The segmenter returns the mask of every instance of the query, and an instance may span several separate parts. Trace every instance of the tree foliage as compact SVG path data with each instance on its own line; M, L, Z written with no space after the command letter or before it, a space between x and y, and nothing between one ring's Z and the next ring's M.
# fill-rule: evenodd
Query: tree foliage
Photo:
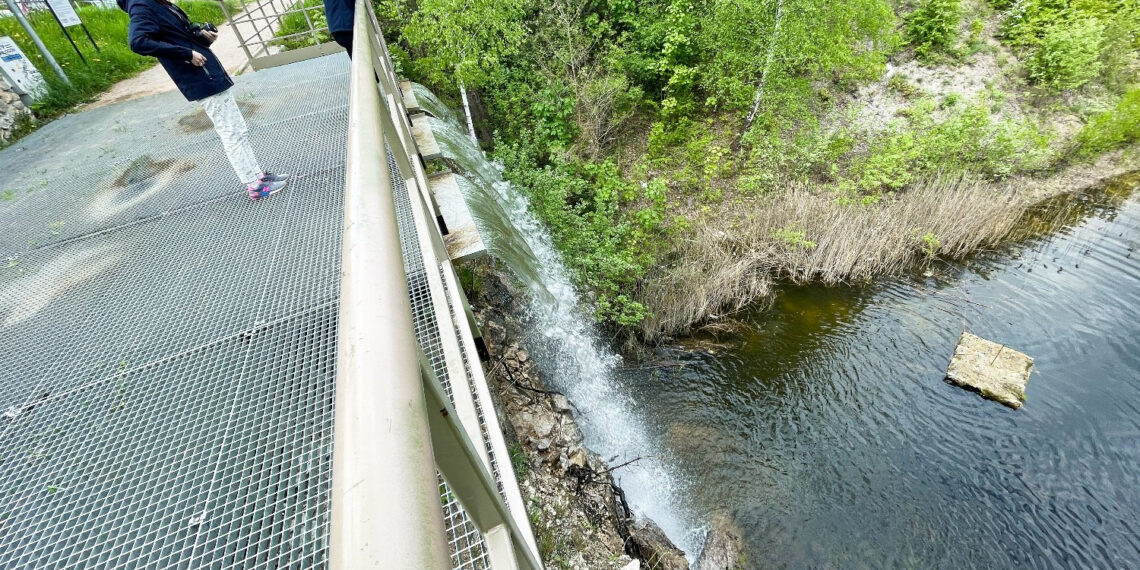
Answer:
M808 182L868 201L939 173L954 172L995 179L1045 167L1053 157L1048 133L1030 117L1013 118L1001 111L1000 92L931 99L897 75L895 90L905 91L909 107L896 123L864 132L836 126L837 101L849 106L858 87L883 75L887 60L906 41L921 55L955 54L964 11L962 0L478 0L373 0L390 34L389 43L408 74L446 97L459 80L480 93L494 137L488 146L509 180L529 195L535 213L551 228L552 237L579 281L591 292L598 319L622 329L647 316L635 296L650 268L668 262L661 247L716 201L768 192ZM1132 81L1140 21L1135 0L989 0L1002 14L1001 38L1016 51L1032 83L1066 90L1099 79L1124 91ZM1108 138L1085 134L1088 149L1114 146L1135 138L1133 122L1110 122L1107 117L1099 122L1113 133ZM984 12L971 20L969 42L986 47ZM758 100L756 121L746 120Z
M523 0L421 0L402 33L410 45L422 50L416 64L422 73L440 82L451 75L470 86L475 87L485 83L491 75L500 71L504 61L516 53L525 36Z
M1002 27L1002 36L1005 42L1017 50L1026 61L1028 76L1034 83L1058 90L1077 88L1099 77L1109 86L1121 91L1135 79L1137 49L1140 45L1140 4L1132 0L1018 0L1007 5L1005 18Z

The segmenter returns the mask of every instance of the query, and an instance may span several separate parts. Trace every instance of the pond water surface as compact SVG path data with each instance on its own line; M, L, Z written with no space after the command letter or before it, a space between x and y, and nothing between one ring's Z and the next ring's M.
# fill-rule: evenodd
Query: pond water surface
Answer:
M1069 221L1064 228L960 264L934 266L934 275L857 288L786 288L771 309L744 314L745 331L702 340L699 350L666 350L652 367L626 371L623 380L663 447L675 456L680 474L690 483L692 508L705 515L723 509L735 516L747 536L750 568L1140 568L1140 250L1140 198L1132 195L1132 183L1121 183L1091 199L1066 201L1060 206ZM1026 404L1016 412L943 381L947 361L963 328L1031 355L1036 361Z

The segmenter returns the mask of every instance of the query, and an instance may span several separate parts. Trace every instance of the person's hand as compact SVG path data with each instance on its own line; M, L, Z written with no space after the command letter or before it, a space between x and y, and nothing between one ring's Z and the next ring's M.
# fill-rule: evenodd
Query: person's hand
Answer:
M206 63L206 59L203 55L196 51L192 51L192 55L190 61L191 64L198 67L203 67Z
M212 32L203 30L200 33L201 36L211 44L216 40L218 36L217 32Z

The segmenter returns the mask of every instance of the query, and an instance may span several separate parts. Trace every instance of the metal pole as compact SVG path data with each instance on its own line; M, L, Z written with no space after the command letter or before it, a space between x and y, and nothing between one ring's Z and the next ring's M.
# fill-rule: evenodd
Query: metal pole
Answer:
M89 40L92 45L97 52L101 51L99 47L93 38L85 24L81 24L81 26Z
M393 192L381 124L381 102L374 75L367 17L372 6L365 0L358 0L355 12L354 58L351 73L341 295L338 328L338 349L330 527L329 570L374 570L387 569L442 570L450 567L425 398L397 224Z
M9 11L13 14L46 60L60 78L69 85L71 84L69 79L50 52L20 11L13 0L5 0Z
M89 64L78 48L73 39L52 6L48 4L48 8L59 25L62 31L83 63L87 66L89 66Z

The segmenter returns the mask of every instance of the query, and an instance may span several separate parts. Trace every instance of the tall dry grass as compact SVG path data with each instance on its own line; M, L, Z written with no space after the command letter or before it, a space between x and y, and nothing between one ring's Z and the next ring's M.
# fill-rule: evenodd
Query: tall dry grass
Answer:
M643 323L643 333L647 340L688 331L689 327L770 297L777 280L834 284L861 282L874 277L898 274L931 257L956 258L996 244L1008 236L1033 202L1024 192L1009 186L1000 188L962 179L937 179L874 205L842 204L833 194L802 187L725 209L692 225L688 235L666 256L671 262L663 265L647 278L639 297L653 315Z

